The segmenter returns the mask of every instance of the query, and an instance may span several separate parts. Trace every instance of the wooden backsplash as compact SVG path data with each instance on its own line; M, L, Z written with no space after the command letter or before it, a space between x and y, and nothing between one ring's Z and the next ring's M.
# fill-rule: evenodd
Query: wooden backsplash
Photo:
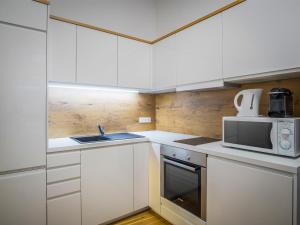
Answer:
M266 115L268 107L268 97L267 93L274 87L286 87L293 91L294 95L294 108L295 116L300 116L300 78L293 79L260 83L245 84L239 89L232 89L201 92L189 92L171 93L155 95L130 93L119 93L102 91L90 90L66 89L53 87L49 88L49 113L48 111L49 125L48 136L51 138L75 135L94 134L99 132L96 128L97 123L101 123L105 128L107 132L150 130L154 129L206 136L215 137L221 137L221 125L222 117L235 115L236 111L233 104L233 100L236 93L242 89L255 88L263 88L264 92L262 97L260 111L261 115ZM138 124L138 116L149 116L155 121L150 124Z
M300 79L288 79L290 80L285 80L259 83L245 84L238 89L232 89L201 92L186 92L176 93L160 94L156 96L156 129L160 130L192 134L203 136L216 137L220 139L221 135L222 117L236 115L236 111L233 102L234 97L241 89L260 88L264 89L263 95L261 101L260 112L262 115L266 115L268 110L268 91L275 87L282 87L289 88L294 94L294 112L295 116L300 116Z
M72 89L57 87L50 87L48 91L48 134L49 138L63 137L75 135L95 134L99 132L95 126L99 123L104 126L106 132L126 131L155 130L155 96L144 94L117 92L93 90ZM137 118L141 116L150 116L153 120L153 122L149 124L139 124Z

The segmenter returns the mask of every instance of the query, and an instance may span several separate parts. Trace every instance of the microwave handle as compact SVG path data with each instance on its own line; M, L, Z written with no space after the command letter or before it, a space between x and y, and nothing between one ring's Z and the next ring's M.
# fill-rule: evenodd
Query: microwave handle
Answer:
M276 134L274 126L274 122L272 125L272 128L270 134L270 139L273 147L274 149L274 143L276 139L274 136Z

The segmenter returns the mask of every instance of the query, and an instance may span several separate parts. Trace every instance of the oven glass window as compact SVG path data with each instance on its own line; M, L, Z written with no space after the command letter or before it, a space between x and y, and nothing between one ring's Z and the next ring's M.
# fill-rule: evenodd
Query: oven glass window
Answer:
M272 128L272 123L260 122L255 122L233 121L224 121L224 142L229 143L243 145L261 148L269 149L273 149L273 147L270 136Z
M201 193L200 184L201 180L200 175L200 169L194 172L165 162L164 165L164 197L169 200L190 212L200 217L201 215Z

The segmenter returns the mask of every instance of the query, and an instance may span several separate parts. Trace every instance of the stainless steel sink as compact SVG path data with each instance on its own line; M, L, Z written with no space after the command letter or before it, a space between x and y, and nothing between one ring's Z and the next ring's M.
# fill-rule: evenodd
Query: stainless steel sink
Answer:
M74 137L70 137L74 140L80 143L86 143L103 142L108 141L121 140L139 138L143 138L144 136L134 134L130 133L113 133L111 134L100 135L94 136L90 136Z

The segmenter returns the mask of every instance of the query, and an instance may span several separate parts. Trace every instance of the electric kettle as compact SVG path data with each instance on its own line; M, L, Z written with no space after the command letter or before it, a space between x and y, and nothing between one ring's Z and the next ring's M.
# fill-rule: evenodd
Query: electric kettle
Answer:
M236 108L238 112L237 116L259 116L259 108L260 100L263 90L264 89L246 89L248 90L243 90L241 91L235 96L234 101L235 108ZM242 99L240 103L239 105L238 100L242 95Z

